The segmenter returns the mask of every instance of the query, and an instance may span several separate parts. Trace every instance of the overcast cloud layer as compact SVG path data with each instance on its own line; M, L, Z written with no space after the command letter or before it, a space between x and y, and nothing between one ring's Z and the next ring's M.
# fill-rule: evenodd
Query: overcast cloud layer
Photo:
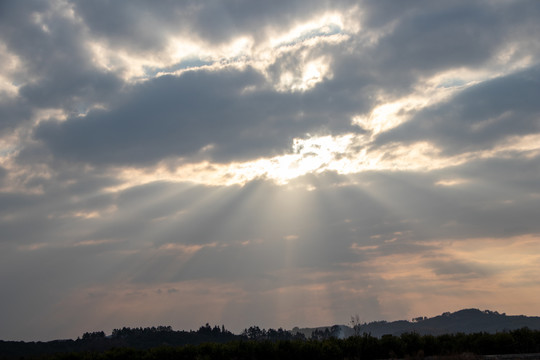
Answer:
M538 315L540 246L540 5L537 1L200 1L0 1L0 323L0 340L41 340L76 337L85 332L132 326L170 325L176 329L195 329L207 322L239 331L252 325L267 327L320 326L346 322L357 313L363 321L404 319L472 307L516 314Z

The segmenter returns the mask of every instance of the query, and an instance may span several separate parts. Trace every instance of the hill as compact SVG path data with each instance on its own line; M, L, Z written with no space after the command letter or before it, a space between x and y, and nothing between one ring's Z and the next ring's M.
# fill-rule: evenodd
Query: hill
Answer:
M540 317L530 317L522 315L514 316L509 316L505 314L501 314L496 311L473 309L464 309L453 313L447 312L431 318L423 317L416 318L411 321L403 320L389 322L385 321L378 321L357 325L356 330L356 334L370 334L375 337L379 337L389 334L397 336L406 333L414 332L421 335L436 335L462 333L468 334L481 332L492 333L514 330L526 327L532 330L540 330ZM313 333L328 330L330 333L334 329L333 336L341 338L351 336L355 334L355 329L345 325L329 327L307 328L294 328L292 332L299 332L310 338Z
M108 336L102 331L83 334L82 338L41 342L0 341L0 359L12 359L26 357L40 357L47 354L75 353L80 354L97 352L101 353L117 349L136 350L142 354L149 349L163 348L199 351L206 344L229 344L233 347L254 346L245 344L258 343L261 347L284 346L288 343L297 346L317 347L337 341L342 341L339 346L349 347L348 342L354 343L362 348L368 343L384 352L390 346L396 354L414 354L411 349L405 350L411 341L429 349L434 354L448 352L459 353L465 351L474 351L487 354L491 351L508 352L506 351L536 352L540 351L540 346L529 346L540 343L540 317L510 316L487 310L466 309L451 313L447 312L431 318L421 317L408 321L403 320L390 322L382 321L360 324L352 328L345 325L336 325L327 327L286 330L262 329L255 325L247 329L240 334L234 334L223 327L206 325L195 331L175 331L169 326L161 326L149 328L128 328L116 329ZM442 335L455 334L459 339L453 339L462 346L448 348L442 343L436 346L428 343L422 345L421 335ZM466 334L473 334L469 340L460 339ZM225 349L218 347L211 347L205 350ZM427 342L438 341L432 337ZM354 334L363 336L350 338Z

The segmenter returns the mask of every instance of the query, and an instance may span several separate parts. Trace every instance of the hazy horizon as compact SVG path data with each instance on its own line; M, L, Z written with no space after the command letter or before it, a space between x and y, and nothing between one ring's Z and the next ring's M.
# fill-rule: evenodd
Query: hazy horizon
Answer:
M352 330L356 324L352 322L359 320L355 313L346 323L321 324L312 326L303 326L300 324L290 328L285 328L278 326L274 328L270 327L262 327L256 324L251 324L236 331L230 329L224 324L212 324L208 322L192 328L178 328L165 324L121 326L116 326L108 330L102 329L93 329L70 337L50 339L30 339L26 341L44 341L67 340L75 340L85 337L82 335L103 332L107 336L114 335L114 331L126 328L135 330L140 328L145 329L153 328L157 329L160 327L169 328L173 331L197 331L204 327L209 326L213 328L217 326L231 332L236 335L240 335L246 330L252 327L258 327L262 330L276 330L280 329L294 333L295 329L299 330L312 329L331 328L334 326L345 326ZM488 312L505 318L526 316L528 318L540 318L540 316L519 314L511 314L501 313L495 310L483 309L470 308L466 309L461 309L454 311L449 311L429 317L421 316L423 321L443 317L448 314L453 314L469 310L477 310L484 313ZM394 322L398 323L404 321L414 324L419 322L417 318L401 319L374 320L367 322L356 323L362 328L383 322L390 326ZM21 341L16 339L0 339L3 341ZM433 331L433 328L428 328L424 330ZM489 333L488 328L484 330ZM515 330L514 328L509 330Z
M77 337L84 332L163 325L192 330L206 323L224 325L234 333L253 325L268 328L311 327L346 323L357 313L363 322L429 317L466 308L487 309L509 314L539 315L540 277L540 1L323 1L251 1L243 0L160 2L144 1L8 0L0 2L0 326L0 340L46 340Z

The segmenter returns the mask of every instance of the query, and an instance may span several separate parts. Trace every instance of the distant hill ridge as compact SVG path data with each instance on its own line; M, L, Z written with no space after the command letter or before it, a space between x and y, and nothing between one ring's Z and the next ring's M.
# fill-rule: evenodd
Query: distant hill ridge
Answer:
M174 330L169 326L161 326L149 328L129 328L115 329L109 337L102 331L83 334L82 338L41 342L5 341L0 340L0 359L18 359L23 357L62 353L104 352L114 348L148 349L165 346L172 347L209 343L222 344L241 341L263 342L321 340L325 341L331 338L347 338L353 335L367 334L372 337L356 337L353 341L362 341L371 338L382 338L381 341L388 340L384 335L393 335L395 342L403 333L406 339L408 333L413 336L428 335L491 333L492 334L527 328L531 329L520 333L536 339L531 344L540 344L540 332L532 334L532 330L540 331L540 317L516 316L508 316L495 311L472 309L465 309L453 313L447 312L431 318L419 317L409 321L403 320L390 322L382 321L360 324L354 327L343 325L337 325L326 327L285 330L261 329L256 325L246 329L240 334L234 334L223 327L206 325L201 327L196 331ZM528 347L528 352L540 352L540 346ZM509 351L514 349L510 346L500 351ZM485 353L486 350L476 350ZM527 350L519 348L519 351Z
M499 313L496 311L473 309L460 310L452 313L446 312L442 314L431 318L423 317L414 318L413 321L402 320L389 322L385 321L378 321L362 324L356 327L356 334L370 334L376 337L380 337L387 334L396 335L400 335L404 333L414 332L420 335L437 335L457 333L463 333L468 334L482 332L493 333L514 330L526 327L532 330L540 330L540 317L536 316L532 317L521 315L517 315L509 316L504 313ZM323 331L327 328L336 330L339 326L339 333L336 337L347 337L355 334L355 329L345 325L340 325L332 327L306 328L294 328L293 332L302 332L306 337L310 337L314 331Z

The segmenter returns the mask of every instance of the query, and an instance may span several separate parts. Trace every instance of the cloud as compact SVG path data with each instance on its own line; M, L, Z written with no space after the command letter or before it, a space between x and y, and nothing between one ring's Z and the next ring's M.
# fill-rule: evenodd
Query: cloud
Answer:
M143 1L134 2L126 1L112 2L106 1L90 4L83 1L74 1L75 8L93 33L100 37L113 42L114 46L127 47L139 51L158 50L166 46L167 38L174 35L189 37L215 45L229 41L234 38L244 36L251 36L258 40L265 39L268 31L291 27L297 23L308 20L315 15L328 9L339 7L341 3L336 3L331 7L324 1L309 2L309 6L304 2L292 3L285 1L276 1L272 5L247 1L229 1L213 2L202 5L195 1L178 3L172 2L159 6Z
M0 166L0 185L1 185L3 180L7 174L7 170L4 168Z
M36 132L37 139L42 139L58 154L65 154L77 160L95 163L117 163L122 164L154 162L169 156L189 156L216 142L225 141L240 135L244 123L254 122L259 125L261 116L257 114L255 106L249 104L248 100L236 102L235 96L240 96L245 87L261 82L256 73L250 70L243 72L224 72L217 74L206 72L195 72L186 74L179 78L168 76L149 81L135 90L123 105L113 110L94 110L82 119L75 118L61 123L50 122L40 125ZM256 141L246 136L245 142Z
M20 62L19 69L12 77L19 85L18 95L32 107L51 108L61 107L74 112L100 101L105 101L112 91L118 90L120 84L115 74L96 68L92 60L92 55L86 46L87 35L67 6L63 6L58 2L43 4L36 2L20 3L7 1L3 6L7 8L0 28L3 34L2 41Z
M283 94L268 90L261 75L253 69L242 70L196 71L185 73L178 77L166 76L151 80L135 88L120 104L109 110L93 110L83 117L72 118L62 122L51 121L40 123L34 136L52 150L55 156L95 164L130 165L155 163L168 157L180 157L209 158L215 161L245 160L282 153L292 147L292 139L333 123L342 128L353 129L346 117L331 121L324 115L331 109L323 110L321 105L314 105L320 94ZM261 89L248 92L244 91L252 86Z
M28 105L24 100L15 98L7 97L0 101L0 135L12 133L15 129L21 125L21 123L26 122L30 119L32 113Z
M458 278L466 277L485 278L490 271L480 264L473 263L469 262L447 260L449 261L442 261L438 260L429 263L428 265L432 266L433 270L437 275L442 276L454 277Z
M424 9L404 10L404 14L400 14L398 22L390 35L382 39L376 51L384 63L382 67L391 69L397 67L397 71L418 71L425 74L431 72L452 67L469 66L475 66L489 59L492 54L501 44L500 40L502 29L499 23L500 19L490 6L482 6L478 3L458 3L449 4L435 4L427 5Z
M105 110L92 110L83 117L71 117L61 122L44 122L36 130L36 135L55 155L93 164L144 166L169 158L179 158L189 161L208 159L219 162L243 161L290 152L293 138L315 133L360 132L360 128L351 125L352 117L370 110L379 100L373 93L394 97L404 94L417 84L419 73L429 77L439 71L478 65L490 59L502 46L500 42L480 41L479 37L495 38L487 25L504 32L505 27L492 20L498 16L496 9L485 10L475 5L442 7L401 17L394 28L374 45L367 47L362 37L354 37L342 43L322 45L320 49L304 46L277 55L264 72L254 67L235 68L228 67L211 70L192 70L177 76L164 76L131 86ZM277 92L269 84L265 74L276 84L289 72L297 77L314 61L320 61L324 53L324 63L331 67L330 75L307 91L292 94ZM117 81L105 74L93 73L92 81ZM456 96L457 101L473 98L472 89ZM435 115L424 109L417 117L425 116L427 122ZM101 89L101 84L80 81L91 89ZM483 96L506 96L502 94L490 94L482 88L476 91ZM404 125L405 129L418 122L413 120ZM534 91L534 83L529 83L529 88L523 91ZM104 89L117 89L111 82ZM30 95L31 91L23 88L20 93ZM152 16L159 16L159 10L151 10ZM467 118L469 113L455 114ZM210 10L190 9L195 12ZM450 122L439 120L446 126ZM462 59L454 56L470 56Z
M533 99L540 97L540 70L537 66L519 72L487 81L471 87L459 93L448 101L423 110L418 113L409 121L379 136L377 140L378 144L393 142L408 143L425 140L432 142L443 149L444 153L451 155L482 149L489 149L495 146L502 140L514 136L540 132L540 106Z
M539 292L537 278L540 194L539 115L539 10L537 1L503 2L481 1L435 2L429 1L293 2L223 1L219 2L71 1L1 1L0 7L0 134L0 281L5 296L0 297L0 314L5 321L0 338L43 340L126 326L151 326L170 320L175 328L197 327L208 321L239 331L248 326L315 326L346 322L354 313L367 314L365 321L429 316L469 306L533 314ZM508 285L520 296L507 297Z

